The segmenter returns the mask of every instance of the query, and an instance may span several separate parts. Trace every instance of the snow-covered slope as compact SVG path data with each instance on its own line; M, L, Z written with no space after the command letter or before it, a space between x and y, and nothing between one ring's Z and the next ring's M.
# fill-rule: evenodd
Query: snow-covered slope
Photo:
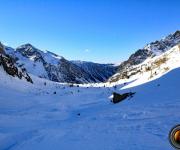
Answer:
M88 70L65 59L64 57L60 56L48 51L42 51L36 48L30 44L26 44L19 47L15 50L9 47L6 47L6 52L17 60L16 63L17 63L19 67L23 67L27 69L28 72L39 77L49 79L53 81L59 82L78 83L101 82L102 82L106 81L109 77L113 75L116 69L116 67L108 65L102 65L93 63L89 65ZM85 61L84 64L88 64ZM99 74L96 72L99 71Z
M180 77L179 79L180 70L178 66L172 68L168 73L160 77L143 84L140 82L135 86L131 86L133 82L129 84L120 84L112 87L106 83L106 87L91 87L83 85L71 87L65 84L61 84L42 79L32 76L34 85L7 75L2 71L0 71L0 118L0 150L38 150L40 149L47 150L51 149L56 150L67 150L71 149L76 150L82 149L91 150L97 150L101 149L106 150L124 149L129 150L133 149L138 150L142 149L147 150L157 150L161 149L172 150L168 140L168 133L173 126L179 123L180 117L180 95L179 91L180 87ZM110 102L108 98L113 92L123 93L128 91L136 92L133 98L124 101L115 105Z
M109 82L98 84L64 84L50 81L43 78L39 78L33 75L30 75L34 83L32 84L24 80L8 75L1 66L0 69L0 130L0 150L38 150L40 149L47 150L51 149L56 150L67 150L71 149L76 150L82 149L91 150L117 150L121 149L132 150L132 149L139 150L171 150L172 148L168 140L168 134L172 127L179 124L180 116L180 83L180 45L176 44L174 47L159 55L147 59L142 63L129 67L124 74L125 77L117 82ZM114 92L122 94L128 92L134 92L133 97L116 104L112 104L108 98ZM42 60L38 57L33 57L29 54L28 56L32 59ZM8 48L9 52L13 49Z
M122 78L121 80L117 81L117 83L128 82L135 80L137 80L131 85L133 86L141 84L144 82L148 82L155 79L160 77L175 68L176 68L180 67L180 44L178 44L172 48L164 53L161 54L161 55L146 59L144 62L138 65L134 65L128 68L120 73L115 74L112 78L111 76L111 80L116 80L118 75L121 79Z
M156 41L146 45L144 48L138 50L133 54L130 56L128 60L121 63L118 69L118 74L115 74L117 75L112 77L114 78L110 78L109 81L114 82L118 81L119 79L123 79L124 76L123 73L124 72L135 65L137 65L145 61L146 59L156 57L154 56L158 56L167 51L176 45L180 43L180 31L176 31L175 33L171 34L164 38L158 41Z

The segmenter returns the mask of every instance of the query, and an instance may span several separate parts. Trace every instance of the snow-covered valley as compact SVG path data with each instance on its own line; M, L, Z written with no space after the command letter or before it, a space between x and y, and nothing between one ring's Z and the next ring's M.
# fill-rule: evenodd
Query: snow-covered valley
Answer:
M29 70L27 74L25 69L21 68L11 60L10 56L8 60L4 50L0 51L1 55L0 64L0 150L65 150L77 150L81 149L90 150L134 150L168 150L172 149L168 139L169 132L173 126L179 124L180 116L180 84L180 80L179 76L180 72L180 47L179 43L174 46L174 42L172 47L160 54L152 57L147 57L142 63L134 64L130 66L121 72L117 72L108 82L100 83L87 83L83 84L61 83L48 80L48 78L40 78L35 74L42 71L35 70L31 67L33 74ZM102 72L106 72L109 76L112 71L106 70L107 65L102 65L86 62L72 62L75 64L64 66L69 71L67 66L72 66L84 71L96 79L101 78L104 80L108 77L104 76ZM133 92L134 95L116 104L112 103L110 98L114 92L121 94ZM25 58L29 61L32 57ZM33 61L34 64L40 61ZM94 71L93 66L97 66ZM48 63L43 64L45 67ZM27 66L28 63L23 65Z
M34 85L21 80L5 76L5 72L1 70L0 95L0 150L23 150L42 149L47 150L51 149L56 150L63 149L78 149L96 150L103 149L111 150L128 149L145 149L149 150L164 149L172 149L168 141L168 134L171 127L179 123L180 117L180 100L179 102L180 96L180 79L179 77L180 71L179 67L171 71L160 78L138 86L121 90L123 85L116 85L116 88L112 86L106 87L98 87L98 85L91 87L91 85L76 87L70 87L64 84L55 83L44 79L39 79L33 76ZM117 104L112 104L108 98L112 93L113 91L120 92L131 91L136 92L134 97Z

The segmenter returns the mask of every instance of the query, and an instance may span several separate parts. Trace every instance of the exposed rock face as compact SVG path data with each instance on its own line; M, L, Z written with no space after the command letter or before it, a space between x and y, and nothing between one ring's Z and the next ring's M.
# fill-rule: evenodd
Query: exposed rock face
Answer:
M50 64L46 65L46 67L45 68L48 74L50 80L59 82L76 83L82 83L95 82L95 80L87 73L79 67L74 64L63 58L62 57L59 61L59 64L56 66Z
M0 41L0 54L5 54L4 47L2 43Z
M82 66L75 63L67 60L63 57L57 55L51 52L47 51L45 52L40 50L36 48L30 44L26 44L19 47L15 50L11 49L13 48L6 47L6 51L16 60L16 64L20 67L25 67L29 73L33 74L42 78L45 78L54 81L58 82L79 83L86 83L103 82L107 80L110 76L112 76L115 71L115 67L114 66L104 65L103 66L99 64L93 63L91 66L90 64L87 71L84 66L83 68ZM102 70L101 67L105 67ZM86 62L83 63L86 64Z
M100 64L91 62L79 61L72 61L72 63L73 63L81 68L86 72L91 75L92 78L95 79L96 82L103 82L105 81L114 74L115 74L118 68L119 67L112 65L114 64Z
M8 74L14 77L18 77L20 79L24 78L26 80L31 83L33 83L32 79L31 78L28 74L28 72L27 74L25 69L23 69L21 70L16 67L14 63L15 61L8 55L4 54L0 54L0 67L1 65L6 72Z
M108 80L111 82L115 82L121 79L127 78L128 77L123 74L126 74L127 70L130 70L130 68L143 62L148 58L151 58L159 55L165 52L176 45L180 43L180 31L176 31L175 33L169 35L163 39L151 43L146 45L144 48L138 50L133 54L130 56L128 60L121 63L118 69L118 74L117 74L113 76Z

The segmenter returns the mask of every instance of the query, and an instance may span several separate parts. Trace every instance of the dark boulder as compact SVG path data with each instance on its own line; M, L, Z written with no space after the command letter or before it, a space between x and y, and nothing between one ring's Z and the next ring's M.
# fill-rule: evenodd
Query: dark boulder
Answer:
M118 103L124 100L129 97L130 98L134 96L132 95L136 94L132 92L121 94L120 94L113 92L113 96L112 101L114 103Z

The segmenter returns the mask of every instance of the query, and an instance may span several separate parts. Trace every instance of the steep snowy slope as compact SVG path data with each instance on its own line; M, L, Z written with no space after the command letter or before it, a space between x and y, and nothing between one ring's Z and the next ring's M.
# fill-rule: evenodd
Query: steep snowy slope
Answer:
M92 63L91 66L93 68L88 68L88 70L67 60L64 58L53 53L48 51L44 52L36 48L30 44L26 44L19 47L15 50L9 47L6 47L6 49L7 53L13 57L16 61L19 67L23 67L27 69L28 72L34 75L54 81L58 82L79 83L99 82L103 82L107 80L109 77L113 75L116 69L116 67L107 65L103 65ZM99 74L96 72L99 71Z
M0 43L0 71L1 71L5 72L7 76L17 77L18 78L22 80L26 80L28 82L33 83L32 79L31 78L24 68L21 69L17 67L15 63L13 58L6 54L4 46ZM1 79L2 81L2 76Z
M111 79L112 80L116 80L118 76L122 78L121 80L117 81L117 83L128 82L133 80L137 80L132 84L135 86L135 84L140 84L140 82L147 82L155 79L162 76L164 74L175 68L176 68L180 67L180 44L178 44L166 52L158 56L151 58L147 59L142 63L138 65L134 65L128 68L122 72L120 73L115 74Z
M118 81L119 79L123 79L123 72L124 72L135 65L137 65L145 61L146 59L155 57L156 56L161 55L163 53L167 51L176 45L180 43L180 31L176 31L175 33L171 34L164 38L158 41L156 41L146 45L144 48L138 50L133 54L130 56L128 60L121 63L118 70L119 70L117 75L112 78L109 79L109 81L113 81L111 82Z

